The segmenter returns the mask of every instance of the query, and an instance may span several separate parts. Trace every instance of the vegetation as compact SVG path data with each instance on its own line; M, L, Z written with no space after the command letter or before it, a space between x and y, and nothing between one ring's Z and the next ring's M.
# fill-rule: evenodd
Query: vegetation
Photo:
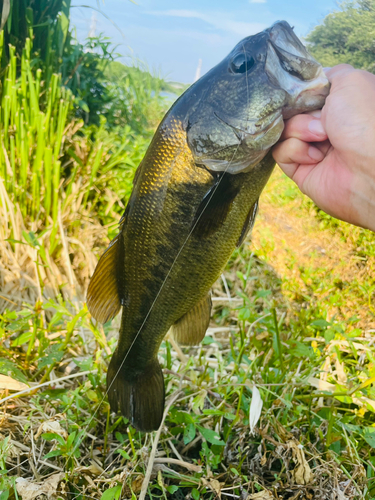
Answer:
M3 0L2 5L1 27L3 31L4 41L4 50L2 51L1 68L5 68L11 56L9 46L13 46L17 54L21 54L27 40L33 31L33 57L37 58L38 64L43 66L52 72L60 70L63 59L66 53L70 49L71 37L69 29L70 0Z
M375 499L375 386L374 305L375 252L373 233L334 220L309 203L288 178L276 171L262 196L261 211L251 239L233 254L222 279L214 285L214 315L202 346L183 350L169 337L161 347L169 410L159 433L138 434L125 418L111 413L105 394L106 369L116 343L119 317L102 327L93 321L85 305L85 291L98 257L115 233L131 188L132 178L167 103L162 95L177 88L139 68L129 69L116 61L108 39L88 39L89 51L72 40L68 28L60 63L52 71L36 35L38 29L30 21L26 34L14 34L9 20L2 40L0 147L0 381L1 397L0 460L0 500L17 499L30 500L42 495L53 498L116 500L141 496L178 500L184 498L313 499ZM64 76L64 63L73 53L82 81L80 89ZM49 18L50 33L57 33L64 3ZM105 91L91 92L93 78ZM15 0L9 6L31 15Z
M310 51L323 66L332 66L342 63L347 63L352 65L357 68L363 69L375 73L375 53L374 49L375 33L375 0L357 0L355 1L341 3L340 10L335 11L326 16L321 24L315 27L307 37L308 46Z
M265 491L292 499L296 495L326 499L345 493L346 498L374 498L374 380L373 311L368 304L373 293L375 255L373 250L364 259L358 246L359 233L344 238L346 224L340 224L342 231L334 232L317 218L291 181L277 173L267 188L253 238L233 255L225 273L230 299L221 280L214 287L215 314L202 346L182 350L169 339L163 343L161 352L166 380L167 396L176 398L169 411L157 447L159 453L152 459L153 473L148 489L150 497L179 498L188 494L193 498L215 498L220 488L222 496ZM2 371L18 381L37 387L48 381L32 394L4 402L2 433L9 432L2 455L8 473L3 479L10 491L16 477L35 478L26 455L34 448L35 464L40 479L54 473L58 495L104 498L134 498L139 494L149 460L154 437L136 432L124 418L111 414L105 395L105 376L107 363L114 348L119 319L102 328L92 322L85 306L58 298L3 313L1 327L3 332ZM255 384L263 400L262 415L253 435L250 431L251 402Z

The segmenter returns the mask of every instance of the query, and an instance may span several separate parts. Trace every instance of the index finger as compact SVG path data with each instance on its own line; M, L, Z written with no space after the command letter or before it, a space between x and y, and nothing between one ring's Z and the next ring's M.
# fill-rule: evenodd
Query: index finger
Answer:
M356 71L354 67L348 64L340 64L330 68L325 68L324 71L327 77L331 83L337 78L350 73L354 71Z
M319 142L327 139L327 135L322 126L320 119L321 111L315 111L308 114L300 114L293 117L286 121L284 129L280 139L282 141L291 138L296 138L306 142Z

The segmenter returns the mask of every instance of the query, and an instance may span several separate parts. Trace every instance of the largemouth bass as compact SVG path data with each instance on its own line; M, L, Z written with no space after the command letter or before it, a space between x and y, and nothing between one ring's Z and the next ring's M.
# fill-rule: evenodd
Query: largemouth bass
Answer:
M204 336L209 323L211 307L210 288L221 273L235 247L241 244L254 222L260 195L275 165L269 149L279 140L284 126L284 120L298 113L321 108L329 91L329 85L321 66L310 56L289 25L283 21L260 33L242 40L225 59L189 88L176 102L163 119L135 175L133 190L120 225L120 231L99 261L88 289L87 304L92 316L103 323L114 317L122 306L122 317L118 345L112 357L107 374L108 397L112 410L122 412L139 431L155 431L161 423L164 405L164 379L157 357L159 346L171 327L177 341L189 345L199 343Z

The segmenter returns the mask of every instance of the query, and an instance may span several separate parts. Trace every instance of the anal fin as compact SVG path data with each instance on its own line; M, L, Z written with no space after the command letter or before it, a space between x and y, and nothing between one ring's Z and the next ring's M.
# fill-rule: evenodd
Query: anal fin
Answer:
M90 281L87 293L87 306L92 316L99 322L104 323L113 318L119 311L121 307L120 286L118 263L121 257L120 236L119 234L110 244L100 259L97 265L93 275Z
M211 299L211 292L202 299L189 311L184 315L171 327L170 331L177 342L183 345L196 345L203 339L209 324L210 319L212 302Z

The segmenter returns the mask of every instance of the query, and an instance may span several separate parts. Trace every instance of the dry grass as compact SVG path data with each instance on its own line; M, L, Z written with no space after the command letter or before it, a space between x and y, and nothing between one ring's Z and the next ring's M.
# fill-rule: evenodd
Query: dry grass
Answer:
M373 296L364 296L365 292L360 290L360 285L369 282L375 283L375 254L363 256L358 253L359 248L355 238L343 238L342 231L323 226L320 220L315 215L314 210L306 206L306 199L301 195L285 200L284 194L287 189L294 188L283 179L282 173L278 169L273 176L262 197L260 213L252 236L251 247L252 251L261 256L283 280L281 289L285 296L294 301L308 306L309 302L324 301L326 306L327 321L334 317L346 320L355 315L361 318L357 326L364 330L375 329L375 310L373 306ZM346 232L355 234L359 229L341 222ZM341 293L345 300L330 302L330 297L335 293Z
M1 288L0 301L0 313L7 309L19 309L24 302L33 306L36 302L56 298L61 294L66 301L78 300L83 303L88 283L98 260L91 249L104 246L108 243L108 228L101 226L99 222L89 215L89 210L83 210L82 201L86 189L76 182L64 208L59 210L56 229L53 224L41 231L37 223L25 221L18 206L9 199L2 181L0 179L0 284ZM58 230L60 243L57 249L50 256L50 237L53 230Z

